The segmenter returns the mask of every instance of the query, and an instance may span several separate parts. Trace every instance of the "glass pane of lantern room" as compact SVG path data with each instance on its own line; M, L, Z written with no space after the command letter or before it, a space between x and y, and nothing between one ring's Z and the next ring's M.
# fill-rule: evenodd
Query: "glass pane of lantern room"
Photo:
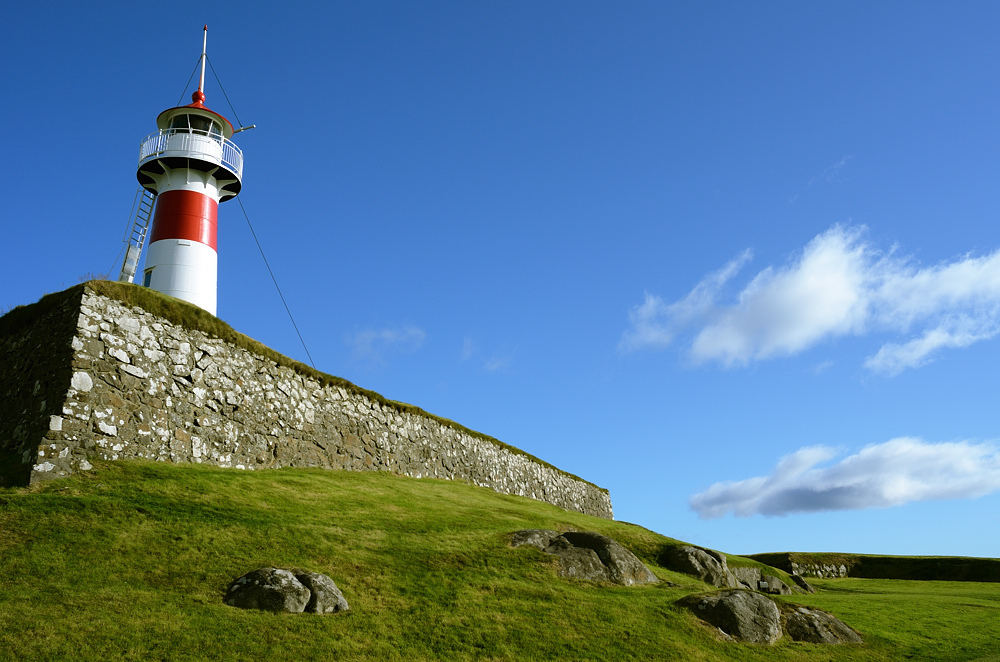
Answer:
M188 130L188 115L177 115L172 118L169 125L169 129L174 130Z
M194 131L203 135L208 135L212 122L208 118L197 115L191 115L190 120L191 126Z

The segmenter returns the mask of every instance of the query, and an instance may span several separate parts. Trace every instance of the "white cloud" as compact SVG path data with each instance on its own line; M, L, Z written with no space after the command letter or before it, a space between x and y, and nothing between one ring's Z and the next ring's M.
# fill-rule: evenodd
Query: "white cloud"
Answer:
M398 353L409 353L415 351L421 347L426 338L426 333L419 327L407 326L370 330L364 330L357 333L348 341L353 348L356 357L365 360L380 364L385 362L385 355L391 352Z
M703 518L718 518L730 513L742 517L755 515L778 516L792 513L891 507L918 501L979 497L1000 490L1000 452L994 444L964 442L928 443L919 439L903 437L867 447L831 466L818 466L836 457L833 450L823 446L807 447L781 459L770 476L749 478L741 481L716 483L690 499L690 506Z
M750 360L797 353L829 335L842 335L860 329L867 309L864 290L867 250L857 242L858 231L847 231L839 227L811 241L795 264L780 270L768 268L759 273L740 294L736 304L718 309L719 318L703 327L695 336L691 349L695 361L718 360L727 365L744 364Z
M1000 306L1000 250L978 258L967 255L950 262L923 269L914 268L906 259L887 260L880 272L879 287L872 293L880 323L906 328L926 318L936 316L942 311L968 312L975 319L995 318Z
M917 368L929 362L933 353L940 348L960 348L968 346L978 341L992 338L998 332L996 318L994 314L990 319L973 320L964 318L950 328L944 326L928 330L920 337L902 344L890 343L884 344L875 355L868 357L864 363L865 367L876 372L894 375L907 368Z
M688 351L696 362L716 361L729 367L780 356L794 355L830 338L880 333L901 336L898 340L889 341L864 363L869 370L891 374L923 365L941 348L957 348L994 337L1000 330L1000 250L983 257L964 256L926 268L916 267L912 258L878 250L865 240L865 228L836 226L816 237L784 267L768 267L756 274L730 302L723 302L723 287L751 257L746 251L719 271L706 277L685 297L671 304L647 292L644 303L630 311L631 328L624 333L619 349L665 348L687 332Z
M752 258L752 251L746 250L736 258L717 271L703 278L685 298L672 304L667 304L657 296L646 293L644 303L636 307L628 314L633 328L622 337L619 347L623 351L629 351L645 347L666 347L672 342L676 334L689 325L698 322L710 314L714 308L720 291Z

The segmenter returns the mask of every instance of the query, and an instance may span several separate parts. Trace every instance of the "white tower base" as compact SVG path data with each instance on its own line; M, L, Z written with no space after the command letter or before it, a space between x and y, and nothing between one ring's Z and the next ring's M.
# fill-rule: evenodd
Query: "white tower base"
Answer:
M143 285L160 292L192 303L215 315L217 307L217 271L218 257L217 252L207 245L199 242L181 239L163 239L150 244L146 264L156 265L144 272Z

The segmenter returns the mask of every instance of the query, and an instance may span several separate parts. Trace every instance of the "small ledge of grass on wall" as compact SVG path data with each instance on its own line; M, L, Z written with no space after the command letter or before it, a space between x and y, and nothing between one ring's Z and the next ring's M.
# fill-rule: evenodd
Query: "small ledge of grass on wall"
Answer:
M360 387L342 378L321 372L307 365L289 358L253 339L236 331L222 320L192 304L138 285L104 280L91 280L63 291L46 295L34 304L16 307L0 318L0 334L15 333L50 311L72 301L79 301L85 289L128 305L138 307L149 313L189 330L197 330L272 361L278 365L287 367L304 376L318 381L321 385L339 387L397 411L431 419L458 431L489 442L514 454L523 456L535 463L607 493L607 490L488 435L467 428L451 420L431 414L413 405L390 400L375 392Z

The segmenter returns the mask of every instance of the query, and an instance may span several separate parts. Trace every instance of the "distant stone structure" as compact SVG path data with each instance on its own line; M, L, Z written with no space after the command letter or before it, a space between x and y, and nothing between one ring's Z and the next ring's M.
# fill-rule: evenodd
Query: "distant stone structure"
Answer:
M990 558L930 556L926 557L872 555L840 553L807 553L783 552L755 554L748 557L763 563L786 571L794 577L812 577L826 579L833 579L847 577L881 579L992 582L1000 582L1000 559Z
M60 304L48 306L16 331L0 335L0 450L22 465L27 483L60 477L91 466L88 460L137 458L183 463L202 463L248 470L283 467L318 467L359 471L387 471L410 476L462 480L500 492L533 498L567 509L610 519L614 516L607 491L545 464L532 457L429 416L399 409L342 386L324 385L309 376L197 330L190 330L82 286L68 291Z
M849 576L848 569L843 563L839 564L800 563L790 562L791 574L799 576L822 578L841 578Z

